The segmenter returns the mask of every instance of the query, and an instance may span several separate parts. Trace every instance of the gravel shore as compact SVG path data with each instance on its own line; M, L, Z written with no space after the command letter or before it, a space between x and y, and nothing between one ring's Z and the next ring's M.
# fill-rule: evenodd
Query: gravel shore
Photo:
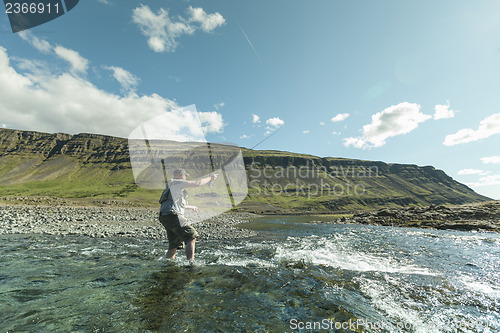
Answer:
M128 237L137 237L155 239L166 239L166 232L163 226L158 222L158 210L150 208L121 208L99 207L62 207L15 205L0 205L0 234L25 234L80 235L100 238L117 236ZM193 225L200 235L199 239L215 239L226 240L252 237L258 234L254 231L233 227L237 224L246 222L258 216L250 213L227 213ZM201 213L189 212L193 215Z
M137 237L155 239L166 239L166 231L158 220L158 209L139 207L124 207L125 203L117 202L96 202L108 205L103 207L95 206L71 206L72 202L65 202L59 199L53 202L54 206L49 206L45 200L42 204L0 204L0 234L26 234L81 235L100 238L117 236L126 237ZM490 201L490 202L452 206L439 206L396 208L386 208L370 212L360 212L351 217L335 219L329 223L345 223L445 229L488 231L500 232L500 201ZM255 231L234 227L238 224L247 222L261 215L242 213L227 213L193 224L200 236L200 240L212 239L221 240L238 239L252 237L258 235ZM186 211L186 217L202 221L200 212Z

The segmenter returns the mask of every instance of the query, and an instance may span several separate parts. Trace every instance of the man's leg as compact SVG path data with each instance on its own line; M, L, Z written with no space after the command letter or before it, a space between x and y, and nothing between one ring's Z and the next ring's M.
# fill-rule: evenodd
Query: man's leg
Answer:
M169 248L166 253L166 257L171 260L174 260L177 251L177 247L182 245L182 241L179 237L179 224L177 216L173 215L160 215L159 219L161 224L165 227L169 244Z
M174 260L177 250L183 248L183 242L181 237L182 233L182 229L180 227L179 220L176 215L169 215L163 216L163 221L161 220L162 223L165 227L167 232L167 236L169 244L169 248L166 253L166 257L171 260Z
M192 240L185 243L186 246L185 249L186 256L188 261L193 261L194 259L195 248L195 244L196 238L193 238Z
M169 249L166 254L167 258L173 260L175 259L175 255L176 255L177 248L172 248L174 249Z

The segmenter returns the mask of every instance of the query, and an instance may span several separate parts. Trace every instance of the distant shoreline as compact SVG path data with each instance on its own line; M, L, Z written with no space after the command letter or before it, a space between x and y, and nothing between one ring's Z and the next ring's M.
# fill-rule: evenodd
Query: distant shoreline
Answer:
M23 234L82 235L92 237L141 237L153 239L166 239L166 232L157 219L158 207L145 207L139 204L116 200L82 199L67 199L47 197L20 197L15 200L7 200L0 198L0 234ZM258 235L255 231L233 227L262 216L310 216L331 217L331 221L324 223L373 225L470 231L481 231L500 232L500 201L490 201L473 204L442 206L444 205L416 206L401 208L383 208L378 210L353 213L337 212L305 212L269 214L257 214L249 212L228 212L199 223L194 224L200 235L200 239L236 239L252 237ZM187 214L201 215L191 212Z

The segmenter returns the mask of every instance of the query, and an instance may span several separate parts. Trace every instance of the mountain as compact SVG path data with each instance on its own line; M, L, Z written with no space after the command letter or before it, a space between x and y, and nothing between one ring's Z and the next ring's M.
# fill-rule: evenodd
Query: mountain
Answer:
M490 200L433 167L402 164L390 164L378 161L367 161L341 158L323 157L279 151L261 151L241 148L247 174L248 196L236 209L258 212L272 213L348 211L386 207L401 207L410 205L449 204L459 204ZM161 191L142 188L135 184L130 161L127 139L87 133L72 135L61 133L50 134L41 132L0 129L0 197L48 197L122 200L126 202L155 205ZM193 158L190 163L194 165L198 162ZM171 142L172 147L179 143Z

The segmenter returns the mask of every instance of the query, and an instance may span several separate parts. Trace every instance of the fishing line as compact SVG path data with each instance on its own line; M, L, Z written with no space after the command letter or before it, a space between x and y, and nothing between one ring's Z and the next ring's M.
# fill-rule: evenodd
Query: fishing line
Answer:
M262 140L252 147L249 149L254 149L254 148L262 143L274 135L279 129L276 129L276 130L272 132L272 133L267 136Z
M274 81L267 70L265 65L262 59L248 36L240 24L238 20L232 11L226 0L226 7L228 10L230 15L238 27L250 46L254 54L258 60L260 66L263 73L267 76L267 80L272 86L275 93L277 97L280 109L284 115L285 114L281 96ZM253 149L274 135L279 129L279 127L251 148L249 149Z

